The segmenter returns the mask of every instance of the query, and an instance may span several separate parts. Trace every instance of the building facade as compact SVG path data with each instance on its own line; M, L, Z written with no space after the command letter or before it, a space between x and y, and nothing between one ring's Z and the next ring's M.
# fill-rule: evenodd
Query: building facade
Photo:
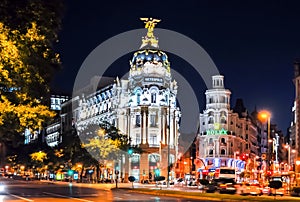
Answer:
M197 145L196 164L198 173L204 175L213 176L217 168L226 167L236 168L238 173L247 170L257 169L256 163L256 159L259 149L257 138L258 134L257 127L252 122L251 118L248 116L247 111L243 106L241 100L238 100L234 110L230 108L230 98L231 92L227 89L224 88L224 77L221 75L216 75L212 77L212 89L208 89L205 94L206 96L206 109L200 115L200 132L197 139Z
M94 124L98 125L104 122L109 122L118 128L120 132L129 136L131 140L131 144L139 146L144 152L140 154L132 154L127 162L124 155L120 159L113 161L111 171L120 169L120 178L126 179L130 176L134 176L138 180L154 179L155 175L168 176L168 165L175 164L178 151L178 144L180 111L176 103L177 88L178 88L176 81L172 80L170 63L166 54L161 50L159 50L157 38L153 34L153 29L148 29L148 33L142 40L142 44L139 50L134 53L130 63L130 70L128 79L114 79L111 83L96 90L94 93L87 94L84 90L71 100L61 107L66 109L61 115L62 124L67 127L66 123L70 121L70 111L67 106L71 103L76 105L72 111L72 120L80 137L84 138L84 132L88 126ZM175 173L170 165L170 176L174 177ZM92 81L97 80L92 78L90 86L94 86Z

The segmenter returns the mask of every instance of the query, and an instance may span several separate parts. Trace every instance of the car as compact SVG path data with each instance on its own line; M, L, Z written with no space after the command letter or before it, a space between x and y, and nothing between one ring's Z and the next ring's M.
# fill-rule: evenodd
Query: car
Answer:
M267 186L262 189L262 193L265 194L269 195L270 191L271 188Z
M241 184L239 187L238 185L237 192L235 193L242 195L249 195L250 193L250 184L246 183Z
M300 187L293 187L293 188L290 194L291 196L295 196L299 197L300 195Z
M279 195L282 196L285 194L285 189L283 188L276 189L274 188L270 188L269 191L268 195L271 196Z
M233 183L223 183L225 184L220 184L219 187L219 193L222 194L222 193L235 194L237 190L236 189Z
M259 184L250 184L250 195L256 196L260 196L263 195L262 189Z
M210 183L204 187L205 192L208 193L214 193L217 189L215 185L211 183Z

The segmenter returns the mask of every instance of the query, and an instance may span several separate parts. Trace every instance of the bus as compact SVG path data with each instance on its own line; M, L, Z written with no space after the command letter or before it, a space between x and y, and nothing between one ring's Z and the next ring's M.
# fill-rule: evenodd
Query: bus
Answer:
M219 167L221 168L217 168L215 171L215 177L216 179L221 178L228 178L235 179L235 170L234 168L226 167Z

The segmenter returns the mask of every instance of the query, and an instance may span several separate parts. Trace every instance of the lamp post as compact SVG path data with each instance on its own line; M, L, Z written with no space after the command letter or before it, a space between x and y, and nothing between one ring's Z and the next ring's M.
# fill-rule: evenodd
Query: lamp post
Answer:
M167 145L167 156L168 154L167 159L167 188L171 187L170 186L170 181L169 177L170 169L170 137L171 133L170 131L171 127L170 126L171 122L170 117L171 119L171 108L170 101L171 101L169 97L168 103L168 107L169 111L168 118L169 119L168 122L169 122L168 125L168 130Z
M239 151L235 151L234 154L234 168L235 182L236 180L236 155L239 154Z
M271 157L271 151L270 146L273 141L270 137L270 125L271 113L269 111L265 110L259 112L259 119L263 122L267 121L267 136L268 144L267 142L268 152L268 157L267 155L268 164L266 165L269 165L272 158Z
M291 159L291 153L290 155L291 151L290 146L289 144L286 144L285 147L287 149L288 153L288 172L290 169L291 161L290 163Z
M291 171L290 170L291 162L291 153L290 155L291 151L291 148L289 144L286 144L285 147L287 149L288 153L288 168L287 172ZM291 189L291 185L290 176L289 179L288 185L289 191Z

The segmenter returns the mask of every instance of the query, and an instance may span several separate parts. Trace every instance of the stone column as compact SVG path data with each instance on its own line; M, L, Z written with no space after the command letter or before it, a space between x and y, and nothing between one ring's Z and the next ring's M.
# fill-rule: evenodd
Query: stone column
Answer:
M142 180L146 180L150 177L148 176L149 174L149 164L148 153L144 153L140 155L140 170L139 174L140 182L144 181Z
M128 178L130 175L131 171L130 168L131 170L131 165L130 165L131 163L130 162L129 155L125 154L125 158L124 169L125 167L124 171L125 169L124 182L128 182Z

